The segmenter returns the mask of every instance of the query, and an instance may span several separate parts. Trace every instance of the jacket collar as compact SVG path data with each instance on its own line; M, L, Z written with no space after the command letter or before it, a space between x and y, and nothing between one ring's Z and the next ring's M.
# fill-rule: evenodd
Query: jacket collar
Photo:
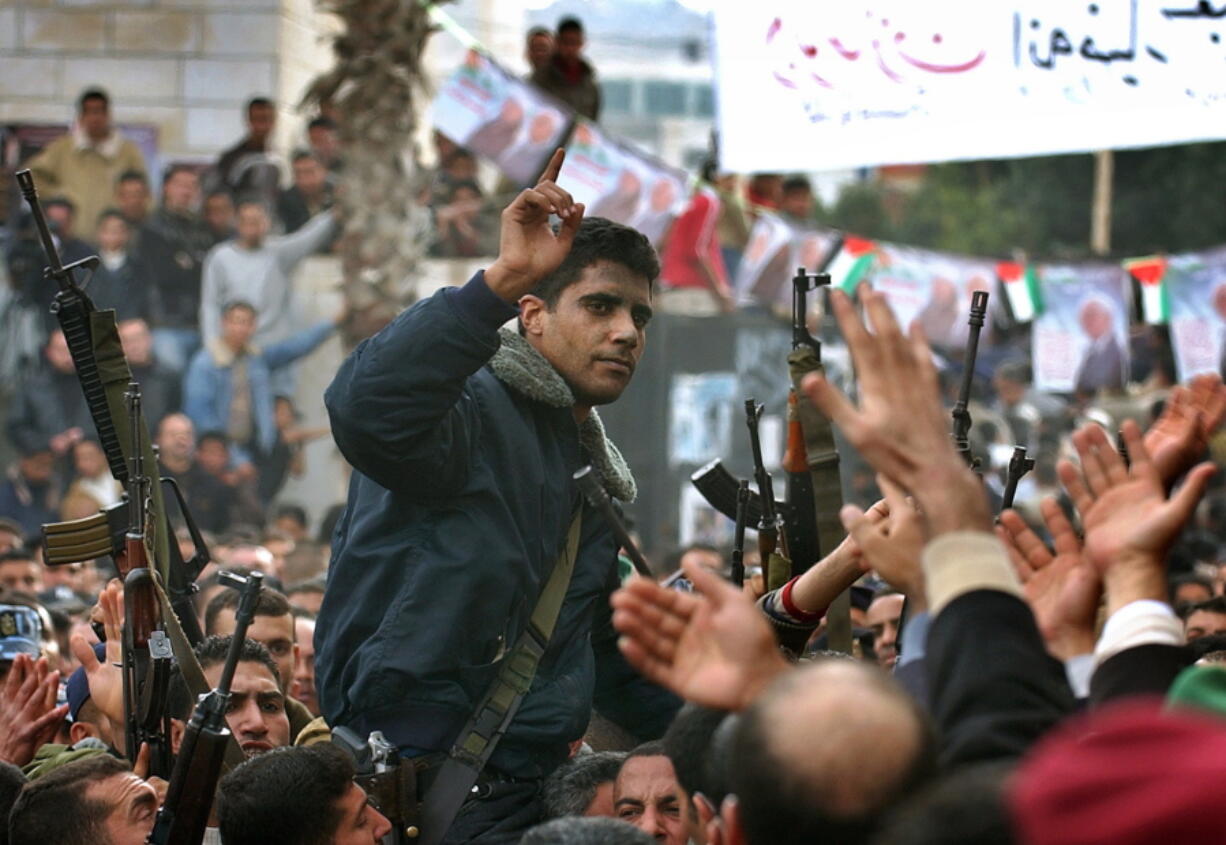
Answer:
M91 149L108 159L115 159L119 154L122 142L122 137L114 128L102 142L95 142L87 136L81 126L74 126L72 133L75 150L82 150Z
M223 369L233 366L238 357L231 348L222 341L218 336L207 342L206 346L213 361L216 366ZM258 347L253 344L248 344L244 351L245 355L249 357L256 357L260 351Z
M547 360L514 329L504 327L499 333L501 347L491 360L489 366L496 377L513 389L530 399L555 408L572 408L575 402L571 389ZM623 502L633 502L637 494L636 484L629 468L617 447L607 437L598 413L594 408L579 426L580 441L603 481L606 491L613 497Z

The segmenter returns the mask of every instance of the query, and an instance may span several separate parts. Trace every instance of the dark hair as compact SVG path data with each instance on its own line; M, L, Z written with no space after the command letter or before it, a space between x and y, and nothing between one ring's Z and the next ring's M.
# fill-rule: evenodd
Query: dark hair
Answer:
M479 197L483 197L484 193L477 182L473 180L459 180L450 184L449 198L454 198L455 194L461 189L468 189L474 192Z
M0 845L5 845L9 842L7 821L11 809L22 789L28 780L19 768L5 761L0 761Z
M600 785L615 780L622 764L627 755L621 752L606 751L579 755L570 759L553 772L545 781L542 788L543 817L547 819L569 816L581 816L594 798Z
M303 160L310 160L322 165L322 163L317 155L313 151L302 149L298 149L291 154L291 164L295 164Z
M105 221L109 219L116 219L120 221L126 226L128 225L127 220L119 210L114 208L107 208L99 213L96 226L100 226Z
M316 576L289 586L286 591L287 596L290 597L302 594L324 594L326 591L322 576ZM293 608L295 615L306 612L297 608Z
M1020 360L1010 360L1002 363L996 368L994 375L1017 384L1030 384L1032 380L1032 369L1028 362Z
M240 598L238 590L225 589L211 599L205 611L205 633L210 635L214 632L218 615L225 610L237 611ZM280 592L266 587L261 592L253 614L258 617L280 617L291 614L291 608L285 596Z
M218 442L227 448L229 447L229 437L223 432L215 430L211 430L200 433L196 438L197 449L206 442Z
M1187 647L1195 661L1215 652L1226 651L1226 634L1211 634L1196 639L1188 643Z
M67 208L74 216L76 212L76 205L72 200L65 196L61 195L56 195L43 202L44 209L48 209L56 207Z
M257 96L248 100L245 107L245 113L249 114L252 109L262 107L275 109L275 105L271 99L261 96Z
M1168 583L1168 600L1175 605L1176 595L1179 588L1186 585L1196 585L1205 588L1211 597L1213 596L1213 584L1209 579L1193 574L1184 574L1171 577Z
M122 172L116 179L116 185L126 182L135 181L139 182L148 188L148 178L143 172L134 169L130 169Z
M276 842L298 845L328 845L344 818L340 803L353 783L355 769L351 758L342 750L328 743L276 749L246 761L223 778L218 788L216 809L222 840L229 845L259 845Z
M85 104L90 101L101 101L108 110L110 106L110 98L106 91L99 87L91 87L84 90L80 95L77 102L78 108L78 112L83 112Z
M873 840L874 845L1011 845L1014 841L1012 824L1005 802L1005 782L1015 765L1014 761L976 764L940 779L892 813L888 822Z
M544 36L553 39L553 33L546 27L537 25L530 28L527 32L525 37L525 41L530 43L533 38Z
M186 722L190 717L196 702L189 690L177 663L171 670L168 694L167 708L173 717ZM225 663L233 636L214 636L208 637L193 649L202 670ZM239 655L239 663L249 662L262 664L271 674L280 689L282 683L278 669L268 649L260 642L250 639L245 639Z
M224 188L215 188L210 190L205 194L204 199L206 202L211 199L220 197L225 199L233 204L233 197L229 190Z
M1207 600L1191 605L1187 610L1187 615L1199 611L1226 615L1226 596L1215 596Z
M307 125L307 130L322 128L333 130L337 129L336 123L332 119L325 116L319 116L309 121Z
M6 563L15 561L26 562L37 562L37 559L32 549L22 546L16 546L0 554L0 565Z
M647 845L654 842L653 838L640 829L617 819L600 817L565 817L548 821L529 830L520 841L522 845Z
M175 176L181 173L187 173L198 178L198 172L193 166L182 163L172 163L165 168L163 172L163 185Z
M283 518L290 518L304 527L308 525L308 516L306 511L302 506L291 503L278 505L274 513L274 522Z
M101 782L130 771L127 764L115 757L104 754L74 761L53 769L24 787L14 803L8 819L9 842L13 845L36 845L53 842L57 845L92 845L106 840L105 821L114 808L85 796L90 784Z
M244 309L250 312L254 315L258 314L256 307L248 301L244 300L230 300L223 304L221 311L223 316L236 309Z
M245 207L251 206L255 206L267 215L272 215L268 203L261 197L250 194L246 194L237 198L234 202L234 206L236 212Z
M583 35L584 28L581 22L577 17L568 16L560 19L556 29L558 34L569 31L576 31Z
M729 715L728 711L704 707L688 702L680 709L665 733L662 742L665 752L672 762L678 781L683 789L692 796L697 791L714 800L713 793L718 791L712 783L710 761L716 732Z
M788 178L782 182L782 193L786 195L793 192L803 191L812 194L812 186L810 180L803 176L797 175Z
M646 237L635 229L600 217L590 217L582 220L570 251L558 267L538 283L531 293L545 302L549 309L555 307L563 290L580 279L586 268L600 261L607 261L623 265L632 272L645 278L651 286L659 275L660 269L657 254Z

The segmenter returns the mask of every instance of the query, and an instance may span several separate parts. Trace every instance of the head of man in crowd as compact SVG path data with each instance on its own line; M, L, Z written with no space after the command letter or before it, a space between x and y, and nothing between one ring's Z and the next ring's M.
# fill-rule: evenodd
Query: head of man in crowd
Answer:
M276 118L276 108L272 101L263 97L256 97L249 100L245 109L248 141L254 146L265 147L275 126Z
M787 179L782 183L780 207L781 211L799 220L808 220L813 216L814 208L814 197L811 182L804 176L794 176Z
M156 439L160 461L174 472L182 472L190 467L195 451L195 435L193 423L184 413L172 413L164 417L158 425Z
M851 660L824 660L784 675L738 719L732 740L729 785L739 802L723 819L732 842L744 841L754 845L798 845L818 842L865 843L883 815L903 795L930 776L934 766L934 745L927 723L912 699L886 675Z
M52 231L64 239L75 237L76 208L75 204L65 196L57 196L49 199L43 205L48 224Z
M237 238L239 245L248 250L256 250L261 247L270 229L270 218L268 210L262 202L257 200L244 200L239 202L236 212L236 224Z
M256 332L258 317L256 310L250 303L243 301L235 301L224 304L222 311L221 332L221 340L229 349L236 353L241 351L249 345Z
M327 117L321 116L313 119L309 122L307 129L307 136L310 149L326 167L331 167L339 157L339 139L335 122Z
M145 175L137 170L126 171L119 176L115 188L115 205L118 210L129 223L136 224L144 220L148 213L150 200L150 191L148 181Z
M9 817L9 840L12 845L41 845L46 842L61 845L143 845L154 824L158 807L158 796L154 786L134 774L127 763L109 755L102 754L71 762L51 770L26 786L16 800Z
M1188 643L1205 636L1226 634L1226 597L1218 596L1191 606L1188 610L1185 619L1185 636Z
M178 215L186 215L193 212L200 199L200 190L199 177L192 168L182 165L172 165L167 169L162 186L162 209Z
M28 780L19 768L10 763L0 761L0 843L8 845L8 827L7 822L10 811L18 796Z
M555 51L562 63L568 66L573 66L581 60L585 42L585 32L582 24L576 17L566 17L558 22Z
M875 596L865 615L866 624L872 630L874 637L874 648L878 664L887 671L893 668L898 658L897 642L900 630L901 618L904 602L904 596L898 592L888 591Z
M130 364L140 367L149 366L153 361L153 341L151 332L147 323L142 318L133 318L119 323L118 328L122 348Z
M293 679L291 695L305 706L312 714L317 716L321 713L315 685L315 652L313 640L315 629L315 618L313 614L302 611L296 611L293 616L296 654L294 662Z
M529 830L520 841L522 845L649 845L656 840L634 827L610 818L582 817L562 817L544 823Z
M313 152L299 151L292 158L293 181L294 185L305 198L315 198L320 196L324 193L328 180L328 171L320 159Z
M570 759L551 774L543 786L542 797L545 818L557 818L569 816L614 817L613 786L626 754L621 752L606 751L580 754Z
M325 588L323 577L318 577L290 586L287 590L287 597L294 608L317 615L322 604Z
M687 811L696 825L696 834L704 833L707 824L716 815L727 791L723 766L733 725L728 711L709 708L687 703L681 709L671 723L661 741L665 751L672 762L681 788L690 799ZM696 836L694 841L702 841L701 836Z
M680 549L677 553L675 559L676 567L669 566L669 570L677 570L691 562L698 564L711 571L723 574L728 566L723 553L714 546L707 543L693 543Z
M214 237L220 240L231 237L235 227L235 210L232 198L228 192L223 190L217 190L209 193L204 201L202 216L205 223Z
M520 324L529 343L548 360L574 393L577 414L584 414L589 407L614 402L628 385L644 349L647 325L651 317L652 286L660 271L657 255L645 237L631 228L600 218L583 219L570 252L557 269L540 281L532 292L520 300Z
M308 539L308 518L306 510L300 505L289 503L278 505L273 520L273 528L287 535L296 542L301 542Z
M16 521L6 517L0 517L0 554L20 547L24 544L24 535L21 525Z
M1210 600L1214 597L1214 589L1212 581L1199 575L1191 574L1173 577L1170 581L1169 592L1169 599L1171 604L1181 616L1186 615L1187 609L1197 604Z
M673 845L684 845L692 838L696 841L704 841L696 832L697 819L688 796L681 787L671 761L660 742L650 742L640 746L630 753L622 764L613 788L614 811L616 818L633 825L658 841Z
M28 593L34 595L45 590L45 585L42 565L30 550L18 548L0 554L0 586L8 590Z
M199 466L207 473L219 478L223 477L228 471L230 467L230 458L228 440L223 432L211 431L202 433L197 439L195 458Z
M95 231L95 241L103 254L117 254L125 252L130 240L130 226L128 221L119 209L107 209L100 213ZM107 306L113 303L102 303Z
M530 29L525 40L525 57L532 71L537 71L547 66L552 58L554 50L554 39L552 33L545 27L537 26Z
M282 689L289 690L295 678L295 665L298 655L292 609L284 595L267 587L261 591L254 617L247 631L247 638L260 643L267 649L276 665ZM237 625L236 618L239 596L238 590L226 589L217 594L209 603L205 616L205 633L209 636L227 636L233 633Z
M262 845L273 842L289 845L377 845L391 829L389 820L368 803L366 792L354 782L355 769L350 759L341 749L325 744L281 749L247 761L227 775L219 785L217 807L220 834L226 845Z
M83 92L78 99L78 125L87 137L95 143L104 141L111 133L110 99L108 94L101 88L90 88Z

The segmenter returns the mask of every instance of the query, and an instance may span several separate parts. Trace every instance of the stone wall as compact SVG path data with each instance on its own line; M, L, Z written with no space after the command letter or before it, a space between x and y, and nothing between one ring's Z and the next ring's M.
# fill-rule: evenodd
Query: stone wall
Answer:
M281 109L276 147L285 152L302 141L302 120L295 107L311 77L330 63L330 51L323 37L335 28L335 20L315 10L311 0L0 0L0 122L67 122L72 119L75 99L83 88L100 84L112 94L114 119L121 123L148 123L158 126L161 157L212 157L242 136L242 105L253 95L274 98Z

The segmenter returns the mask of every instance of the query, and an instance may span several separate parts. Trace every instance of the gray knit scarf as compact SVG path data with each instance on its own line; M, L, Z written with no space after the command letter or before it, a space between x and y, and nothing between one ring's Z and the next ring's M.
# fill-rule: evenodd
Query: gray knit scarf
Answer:
M572 391L548 361L515 330L505 327L500 330L500 347L490 362L491 370L501 381L530 399L556 408L571 408L575 402ZM594 408L579 427L580 441L587 452L609 495L623 502L633 502L637 494L636 484L629 468L616 446L607 438L602 422Z

